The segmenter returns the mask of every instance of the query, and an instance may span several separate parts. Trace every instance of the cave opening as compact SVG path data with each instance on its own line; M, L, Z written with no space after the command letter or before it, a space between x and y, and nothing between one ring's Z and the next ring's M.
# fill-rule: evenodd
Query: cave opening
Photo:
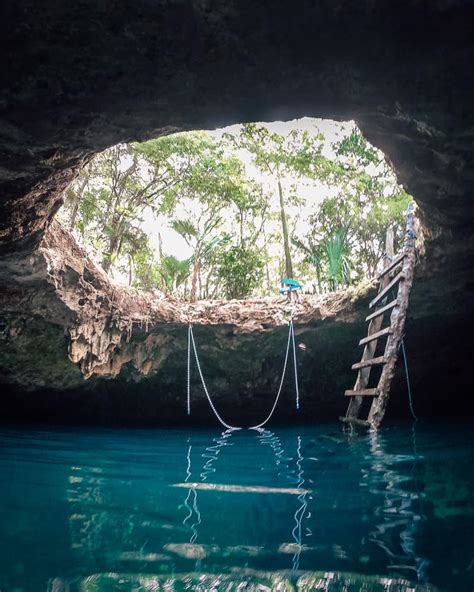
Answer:
M64 192L64 205L55 218L68 229L115 284L184 301L217 300L241 300L278 295L281 278L297 278L303 294L317 295L366 284L380 271L384 250L385 232L392 227L397 248L404 234L404 212L412 199L398 183L393 169L382 153L368 142L353 121L339 122L305 117L290 121L238 124L210 131L181 132L146 141L113 146L92 158Z

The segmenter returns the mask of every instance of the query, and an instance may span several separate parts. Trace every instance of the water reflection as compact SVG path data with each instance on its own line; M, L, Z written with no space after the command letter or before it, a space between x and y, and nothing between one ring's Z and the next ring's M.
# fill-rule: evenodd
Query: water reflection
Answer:
M317 572L303 574L296 578L285 572L261 572L242 569L230 574L199 574L191 573L184 575L177 574L172 576L143 574L125 574L113 573L95 574L82 579L69 579L55 578L48 585L47 592L181 592L185 590L192 592L261 592L273 591L284 592L313 592L317 591L334 592L437 592L435 587L412 584L407 580L394 578L385 578L352 574L341 574L330 572Z
M302 524L308 504L306 498L308 492L306 490L298 496L300 503L300 505L295 512L294 516L295 522L295 526L292 532L293 538L297 546L297 548L293 557L293 561L292 566L295 571L299 569L300 558L302 547ZM301 437L297 435L297 459L296 463L297 467L297 486L300 490L305 482L304 475L304 471L302 466L303 456L301 452Z
M101 467L70 467L68 498L74 511L70 516L72 549L87 553L96 564L157 566L171 572L184 570L196 574L205 574L209 567L237 570L244 564L257 577L262 567L277 566L290 580L302 577L312 563L317 565L325 560L335 567L358 567L380 562L382 552L387 573L411 581L424 582L428 561L416 553L417 524L422 518L415 506L420 497L416 487L416 449L412 454L394 455L386 451L383 435L373 433L367 438L357 438L353 452L360 456L360 478L358 483L349 483L349 490L368 492L367 523L363 530L358 515L350 521L364 544L355 546L343 536L333 537L331 520L326 524L327 534L318 531L319 523L325 524L324 509L313 498L312 491L306 487L305 467L310 462L313 481L324 475L331 463L323 464L313 455L334 457L339 447L353 444L336 435L322 439L322 443L304 442L299 434L286 439L284 444L277 433L261 429L244 436L228 429L205 446L199 433L194 446L192 437L188 437L182 482L165 484L186 489L182 506L181 534L173 524L173 517L169 516L170 536L146 536L145 531L155 530L161 519L145 519L166 505L160 497L153 496L155 507L147 512L137 505L128 514L125 522L118 522L111 493ZM252 469L247 471L239 456L242 446L251 452ZM322 484L319 492L316 485L315 495L322 494L326 505L331 501L331 495ZM120 553L103 555L116 531L113 549L120 548ZM339 580L323 577L327 589L337 589ZM305 532L306 544L302 541L305 522L312 517L311 524ZM254 545L244 527L258 535ZM264 472L268 485L258 482L260 472ZM120 485L128 489L132 482L122 481ZM247 501L234 495L248 493ZM234 536L222 536L222 531L233 532ZM335 503L331 511L337 514L339 504ZM308 461L304 458L307 449L312 455ZM283 494L290 494L288 500L280 501ZM355 476L349 469L347 477ZM342 522L335 520L337 528Z
M305 427L300 430L227 431L214 436L198 430L183 437L181 433L163 433L158 440L155 432L107 441L97 437L44 452L49 444L24 444L22 451L0 452L0 471L6 485L0 492L0 591L103 592L138 590L269 590L389 591L432 590L433 573L449 591L448 578L456 578L456 573L441 574L443 553L433 551L433 532L441 526L447 531L455 525L460 537L469 530L470 492L465 454L451 461L459 493L455 508L439 495L428 500L425 493L436 489L442 480L435 470L440 452L425 441L419 453L415 431L385 431L376 435L348 435ZM457 569L463 586L471 575L467 534L463 549L449 566ZM21 565L8 557L21 558ZM446 540L443 554L452 542Z
M295 544L281 544L277 547L281 553L293 553L292 566L293 571L297 571L299 567L300 557L302 549L302 524L308 504L306 499L311 490L302 488L305 483L301 436L296 436L296 469L291 468L293 457L286 456L280 440L274 433L268 430L258 429L257 441L260 445L269 446L272 451L279 476L285 479L284 483L294 481L295 487L274 487L254 485L240 485L213 483L206 483L210 476L216 476L217 472L214 464L222 450L225 446L229 447L235 444L229 440L235 432L231 430L224 431L219 438L214 438L212 445L206 447L202 456L202 469L198 466L196 470L201 478L201 482L195 482L191 481L193 473L192 466L192 445L189 445L186 459L187 463L185 479L183 483L174 484L175 487L186 488L188 492L184 501L184 506L188 512L182 522L183 526L188 526L191 532L188 544L178 545L167 545L167 549L178 553L182 556L190 558L198 557L194 570L201 571L200 561L211 553L216 554L223 551L214 546L210 550L201 545L196 545L198 534L198 526L203 522L198 506L198 490L234 493L288 494L297 496L299 504L294 513L294 527L291 532ZM242 545L235 547L226 547L224 552L228 555L236 551L243 555L257 556L264 551L261 547Z
M162 569L183 570L183 561L189 561L194 565L184 568L195 573L206 573L211 561L225 568L237 569L241 561L254 569L277 563L279 567L298 577L303 555L317 563L330 556L333 567L380 563L382 553L387 573L423 583L428 562L416 553L417 526L422 517L415 508L419 496L416 486L416 452L392 455L386 451L383 436L374 432L367 438L357 440L354 453L361 455L359 489L369 493L368 522L361 537L365 544L356 546L341 536L334 538L329 521L327 535L317 532L323 511L305 486L305 447L299 434L284 441L274 432L262 429L244 436L231 430L225 431L205 446L199 434L195 447L188 437L184 467L184 482L166 484L186 489L183 503L182 534L175 527L173 517L169 517L169 537L149 533L159 526L165 528L157 510L166 506L160 496L152 495L153 509L131 504L125 522L118 521L122 509L119 504L115 506L110 485L111 467L107 471L107 480L103 468L72 466L69 478L68 499L74 511L70 514L71 548L86 555L97 564L110 564L111 554L104 553L110 546L121 551L112 555L116 566L135 564L159 564ZM324 456L344 445L344 439L334 436L325 440L312 452ZM240 461L241 446L252 451L253 469L246 472ZM313 479L328 470L312 455L311 466ZM241 521L253 531L260 531L256 545L243 533ZM314 515L311 523L316 532L308 528L305 545L302 541L304 521ZM234 531L235 537L215 536L216 529ZM129 494L132 481L122 481L119 486ZM257 482L261 471L266 472L268 485ZM321 486L321 492L327 505L332 495ZM289 493L294 499L279 501L274 497ZM360 532L359 516L353 516L352 525ZM248 501L232 494L248 493ZM263 493L264 501L254 498ZM355 554L357 547L363 551ZM187 532L187 540L181 537ZM309 560L302 568L308 568Z
M423 517L417 510L420 499L417 476L417 466L418 456L416 446L416 423L412 427L412 454L391 455L386 452L382 434L375 432L369 433L370 449L368 467L363 472L361 487L369 486L371 493L375 495L382 494L383 504L374 508L375 526L369 533L368 538L386 554L387 562L387 569L412 576L416 573L416 579L421 582L426 581L426 574L429 563L427 559L418 555L416 549L417 532ZM410 468L401 472L396 467L401 464Z

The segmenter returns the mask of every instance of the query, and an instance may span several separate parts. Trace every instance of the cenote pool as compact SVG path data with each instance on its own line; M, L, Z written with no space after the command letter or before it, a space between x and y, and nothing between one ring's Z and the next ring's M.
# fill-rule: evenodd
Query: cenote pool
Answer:
M472 591L474 583L474 493L472 428L467 424L427 424L387 426L378 434L346 435L338 424L223 433L217 429L172 430L0 428L0 592L120 592L192 590L404 591L423 590Z

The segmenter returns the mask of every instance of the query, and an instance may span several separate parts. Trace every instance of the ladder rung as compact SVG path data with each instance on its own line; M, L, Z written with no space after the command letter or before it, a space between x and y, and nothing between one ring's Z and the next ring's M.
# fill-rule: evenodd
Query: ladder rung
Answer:
M365 344L384 336L392 333L392 329L391 327L387 327L383 329L364 338L359 341L359 345L365 345Z
M370 389L350 390L346 390L345 392L345 396L377 396L378 394L378 389L376 388L372 388Z
M375 365L385 364L388 360L389 359L383 356L382 356L374 358L365 360L364 360L358 363L353 364L352 367L353 370L358 370L358 369L367 367Z
M371 427L371 426L370 422L358 418L344 417L339 417L340 421L344 422L345 423L350 423L361 426L366 427Z
M394 307L398 305L398 299L395 299L388 304L378 309L373 313L367 316L365 320L368 321L372 320L372 319L377 317Z
M382 270L378 277L381 278L388 273L390 273L395 268L402 262L406 255L406 253L402 252L393 259L389 266Z
M385 288L370 302L369 307L370 309L383 299L390 290L401 280L405 278L403 271L402 271L397 274Z

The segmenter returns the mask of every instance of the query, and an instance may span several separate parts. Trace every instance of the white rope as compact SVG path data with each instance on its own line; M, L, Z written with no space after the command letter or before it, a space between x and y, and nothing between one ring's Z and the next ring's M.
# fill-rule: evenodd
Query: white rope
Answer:
M290 342L292 343L295 378L296 398L296 408L299 409L299 392L297 366L295 338L294 332L293 319L291 318L289 324L288 338L283 369L279 386L273 405L267 417L259 424L249 427L249 429L259 430L270 421L274 413L278 403L284 382L287 366L290 348ZM188 415L190 415L190 395L191 367L191 344L193 349L196 362L199 374L203 388L210 406L214 414L220 423L229 430L239 430L243 428L232 426L226 423L220 415L213 403L203 376L195 342L193 332L192 325L189 325L188 334L188 358L187 381L187 393Z
M297 368L296 349L295 342L295 337L293 321L291 320L290 322L292 337L293 354L294 366L295 385L296 395L296 408L298 411L300 406L299 397L298 373Z
M219 414L212 401L207 388L202 372L198 356L193 334L192 326L190 324L189 331L189 335L193 348L196 362L198 370L204 390L210 406L216 417L221 424L228 429L233 430L239 430L242 428L238 427L232 426L226 423ZM188 369L188 390L190 390L190 369L189 371L190 363Z
M401 347L403 355L407 386L409 403L410 410L412 417L415 421L418 421L418 418L414 412L411 385L408 366L407 357L404 343L404 339L402 337L401 343Z
M191 337L192 327L190 323L188 330L188 337L187 360L187 413L188 417L191 413L190 400L190 394L191 390L190 385L191 363Z
M286 372L287 364L289 353L290 343L292 335L293 327L293 321L291 318L289 326L288 338L284 364L282 374L278 391L272 408L270 412L264 421L257 425L251 427L248 429L260 429L270 421L277 406L278 402L281 392Z

